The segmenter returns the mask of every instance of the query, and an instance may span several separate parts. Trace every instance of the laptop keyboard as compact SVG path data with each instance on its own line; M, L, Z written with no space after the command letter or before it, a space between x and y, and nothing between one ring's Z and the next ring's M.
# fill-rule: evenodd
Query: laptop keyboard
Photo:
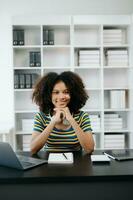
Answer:
M42 163L42 160L35 158L25 156L19 155L17 155L17 156L20 161L20 162L25 163L27 163L27 165L30 164L30 165L33 164L34 165L35 164Z
M21 161L21 163L23 167L34 166L35 164L34 163Z

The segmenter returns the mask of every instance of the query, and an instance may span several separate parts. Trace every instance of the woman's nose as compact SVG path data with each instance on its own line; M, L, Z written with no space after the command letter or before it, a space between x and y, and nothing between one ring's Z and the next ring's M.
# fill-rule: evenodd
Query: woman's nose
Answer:
M65 94L64 93L60 93L59 97L62 98L66 97L65 96Z

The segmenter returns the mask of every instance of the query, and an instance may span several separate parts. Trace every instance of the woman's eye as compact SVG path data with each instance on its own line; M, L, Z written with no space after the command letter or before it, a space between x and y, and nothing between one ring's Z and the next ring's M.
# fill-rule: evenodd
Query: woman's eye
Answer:
M67 91L65 91L64 94L69 94L69 92Z
M60 92L56 91L51 92L54 94L58 94Z

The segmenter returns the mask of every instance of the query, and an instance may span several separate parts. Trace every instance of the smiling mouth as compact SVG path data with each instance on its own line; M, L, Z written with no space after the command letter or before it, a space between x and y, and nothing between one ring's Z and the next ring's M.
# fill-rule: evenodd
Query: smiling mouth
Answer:
M64 101L66 102L57 102L55 103L61 106L63 106L67 104L69 102Z

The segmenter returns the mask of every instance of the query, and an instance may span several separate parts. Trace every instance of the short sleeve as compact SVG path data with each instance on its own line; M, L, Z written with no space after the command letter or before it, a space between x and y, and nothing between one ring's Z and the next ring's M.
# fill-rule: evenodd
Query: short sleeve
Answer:
M88 113L84 112L82 116L81 125L80 126L84 132L91 131L92 131L90 119Z
M45 118L40 114L42 113L37 113L36 115L35 113L34 120L33 131L42 132L46 127Z

